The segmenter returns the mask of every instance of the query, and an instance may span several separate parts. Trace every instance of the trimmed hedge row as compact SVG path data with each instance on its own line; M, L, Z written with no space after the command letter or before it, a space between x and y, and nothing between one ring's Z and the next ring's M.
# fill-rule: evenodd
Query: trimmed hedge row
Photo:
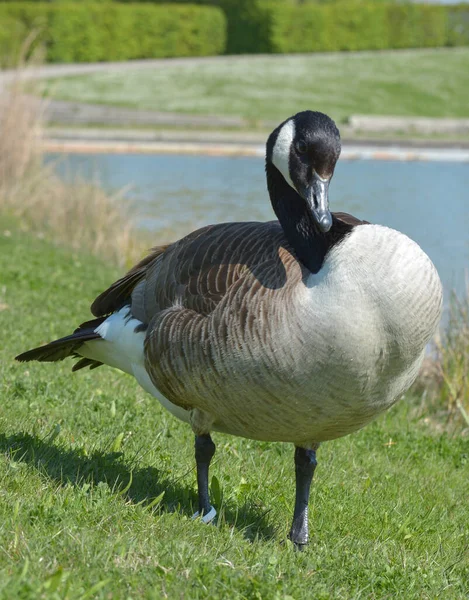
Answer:
M447 45L452 46L464 46L469 45L469 4L460 4L462 5L447 6L447 21L448 41Z
M227 18L227 45L226 54L255 53L268 53L273 51L270 36L270 18L276 7L283 8L292 8L294 11L296 7L291 5L292 0L191 0L197 4L216 6L223 10ZM159 4L168 0L142 0L150 3ZM182 4L188 0L171 0L171 2ZM130 5L134 0L119 0Z
M271 52L297 52L388 49L392 48L437 47L449 45L447 14L444 6L407 4L395 4L389 5L377 3L356 6L348 4L324 6L278 7L269 12Z
M424 4L344 3L325 5L304 5L295 7L286 5L268 5L259 1L259 10L264 12L264 17L268 24L264 22L258 33L261 38L267 31L267 37L260 44L264 51L275 53L284 53L326 51L343 51L454 46L455 45L469 45L469 8L468 4L455 7L449 6ZM236 46L242 42L242 27L237 32Z
M364 1L308 2L297 6L290 0L193 0L198 3L214 5L223 9L227 17L228 27L227 53L259 53L333 51L469 45L469 6L465 4L452 6L391 2ZM163 0L148 0L157 4ZM171 0L179 3L185 0Z
M163 5L153 6L146 4L123 5L110 3L41 3L9 2L0 4L0 23L15 20L26 30L38 30L38 41L46 43L46 60L53 62L88 62L166 57L215 55L224 53L226 41L226 19L222 11L216 7L191 5Z
M129 0L126 4L109 2L89 3L0 2L0 65L2 54L17 52L19 38L32 29L39 29L47 50L47 60L54 62L121 60L141 58L214 55L224 53L280 53L452 46L469 45L469 6L465 4L451 6L405 3L366 2L308 3L294 6L289 0L192 0L195 4L185 4L183 0L172 0L174 4L163 4L161 0L150 0L146 3L134 3Z

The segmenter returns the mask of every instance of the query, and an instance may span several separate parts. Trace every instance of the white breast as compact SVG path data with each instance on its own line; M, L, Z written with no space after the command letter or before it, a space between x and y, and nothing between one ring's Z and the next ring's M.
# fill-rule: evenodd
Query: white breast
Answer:
M428 343L435 332L441 314L442 300L442 287L437 271L428 257L416 243L402 233L380 225L364 225L358 227L330 252L319 274L310 276L307 283L306 303L316 320L321 312L321 321L329 316L331 323L331 336L342 328L344 322L354 326L357 334L360 328L366 340L385 333L386 338L411 353Z
M442 301L442 286L436 270L428 257L415 242L397 231L377 225L358 226L341 244L331 250L319 274L310 276L300 302L299 318L304 325L303 343L310 345L316 365L322 365L319 385L325 392L324 400L330 407L336 403L338 412L346 405L351 412L355 411L358 423L362 417L365 423L395 401L412 383L417 375L427 345L435 333L441 315ZM338 414L337 418L345 428L344 419Z

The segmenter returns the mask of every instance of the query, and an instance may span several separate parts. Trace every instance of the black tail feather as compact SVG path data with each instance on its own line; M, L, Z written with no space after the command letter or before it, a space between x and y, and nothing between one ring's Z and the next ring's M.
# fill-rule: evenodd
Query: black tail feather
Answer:
M95 329L105 321L107 317L98 317L100 318L96 318L86 321L79 325L79 327L73 333L77 333L84 329Z
M105 318L101 318L82 324L86 327L81 326L72 334L59 339L40 347L25 352L17 356L15 359L21 362L27 362L35 360L42 362L49 362L60 361L70 356L75 357L79 356L77 352L80 346L85 342L93 340L101 339L100 335L95 332L95 328L105 320ZM88 361L88 359L83 359L76 364L73 370L77 370L86 366L95 367L102 363L95 361ZM86 364L82 363L87 360Z
M83 368L85 368L89 366L91 370L98 367L102 365L104 363L87 358L83 358L77 362L72 368L72 372L75 372Z

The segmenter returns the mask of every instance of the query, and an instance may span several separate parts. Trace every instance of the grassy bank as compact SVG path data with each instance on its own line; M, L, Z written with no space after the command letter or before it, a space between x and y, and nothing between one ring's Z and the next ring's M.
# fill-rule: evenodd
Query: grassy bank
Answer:
M394 409L358 434L322 446L311 501L313 542L305 554L296 554L285 540L294 496L292 450L289 445L258 443L218 434L215 438L218 450L212 472L220 483L222 507L217 525L211 528L189 520L196 501L191 431L160 408L131 378L105 367L72 375L69 364L14 364L13 356L23 350L69 332L73 326L87 318L89 301L119 273L90 256L69 251L22 232L4 220L0 229L0 325L3 343L0 348L0 516L0 598L6 598L319 598L462 598L467 591L469 565L467 515L468 440L439 435L416 413L417 397L407 396Z
M252 121L267 120L279 121L300 110L307 108L322 110L341 122L352 114L447 117L468 117L467 91L469 84L469 48L453 49L420 50L385 52L343 53L302 56L301 55L228 57L206 62L200 61L188 65L167 63L154 69L136 70L128 69L96 74L55 79L48 82L48 93L59 99L125 106L158 111L196 114L239 115Z

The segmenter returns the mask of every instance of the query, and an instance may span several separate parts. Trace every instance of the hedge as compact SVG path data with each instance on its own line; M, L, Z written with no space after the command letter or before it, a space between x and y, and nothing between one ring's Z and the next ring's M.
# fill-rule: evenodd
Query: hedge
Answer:
M165 5L156 0L136 4L129 1L124 4L106 1L99 4L78 3L74 4L62 3L0 2L0 24L4 15L18 20L24 29L42 26L47 49L47 59L55 62L117 60L171 56L196 56L222 53L226 48L226 53L280 53L452 46L469 45L469 4L451 6L390 2L343 1L295 5L291 0L191 0L197 5L187 5L181 0L172 0L176 4ZM8 31L15 28L8 26L0 30L0 50L8 44ZM221 11L227 16L227 40L226 23Z
M123 5L110 3L43 3L9 2L0 4L0 23L7 19L16 21L26 30L38 30L38 40L44 43L46 48L46 59L51 62L89 62L146 58L214 55L224 53L226 41L226 20L222 11L215 7L192 5L163 5L153 6L146 4Z
M226 53L231 54L272 52L272 46L269 33L271 5L286 6L292 9L292 0L191 0L199 5L209 5L221 8L227 17L227 42ZM145 0L150 3L159 4L168 0ZM184 4L186 0L170 0L178 4ZM126 3L131 3L135 0L120 0Z
M448 21L449 12L446 6L406 4L360 4L306 5L298 7L279 6L271 7L268 11L270 52L298 52L387 49L422 47L437 47L452 45L452 41ZM465 9L469 15L469 7Z
M420 4L406 2L381 2L340 0L324 2L317 0L299 4L291 0L192 0L201 4L208 4L222 8L227 16L228 24L227 54L244 53L301 52L380 49L469 45L469 4L452 6ZM161 0L147 0L158 4ZM179 3L185 0L171 0Z
M261 41L262 48L268 47L269 52L287 53L324 51L364 50L453 46L454 45L469 45L469 5L455 6L407 4L395 3L391 4L379 3L338 3L327 5L304 5L295 7L284 5L263 5L268 24L264 26L262 31L267 31L267 39Z
M469 45L469 4L462 4L460 5L454 5L446 7L447 9L447 25L448 45L453 46L460 46Z

